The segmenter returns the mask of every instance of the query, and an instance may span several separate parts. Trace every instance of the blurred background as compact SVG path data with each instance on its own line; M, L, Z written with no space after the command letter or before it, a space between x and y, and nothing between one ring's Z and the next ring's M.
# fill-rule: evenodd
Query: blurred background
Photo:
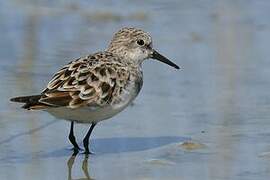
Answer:
M1 97L0 110L0 179L101 179L181 179L190 180L207 179L220 180L235 179L239 180L270 179L270 92L269 44L270 40L270 1L266 0L167 0L140 0L136 1L126 0L111 1L99 0L88 1L84 0L60 0L56 1L44 0L0 0L0 70L1 84L0 93ZM152 35L156 49L183 68L179 71L155 61L145 61L144 66L144 87L132 106L110 120L101 122L95 129L92 137L91 148L96 154L87 158L83 154L73 158L67 137L69 130L69 122L57 120L45 112L31 112L22 110L18 104L8 102L11 96L37 94L44 88L54 72L70 61L78 57L102 50L106 48L114 32L125 26L141 27ZM88 125L76 125L75 132L79 141L87 131Z

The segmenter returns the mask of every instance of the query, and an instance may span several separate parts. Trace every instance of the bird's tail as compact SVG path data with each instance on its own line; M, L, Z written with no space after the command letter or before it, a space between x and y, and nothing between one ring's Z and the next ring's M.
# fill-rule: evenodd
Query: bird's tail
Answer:
M44 104L39 102L40 99L42 95L32 95L30 96L23 96L11 98L10 101L14 102L25 103L22 107L22 108L30 110L31 109L45 109L43 108L48 107Z

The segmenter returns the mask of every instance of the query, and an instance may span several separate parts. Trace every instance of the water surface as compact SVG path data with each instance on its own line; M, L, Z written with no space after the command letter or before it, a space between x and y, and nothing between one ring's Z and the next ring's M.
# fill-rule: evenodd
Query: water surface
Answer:
M270 125L269 116L270 98L269 94L270 84L269 56L270 28L270 2L266 0L259 1L229 0L180 1L176 0L164 1L123 1L110 2L104 1L25 1L12 0L8 1L0 1L0 69L1 85L0 94L2 98L0 106L0 179L76 179L80 178L107 179L197 179L228 180L270 179ZM91 147L95 154L86 158L82 153L73 158L67 138L69 127L69 122L57 120L45 112L27 112L21 109L18 104L10 103L9 97L39 93L44 87L54 72L72 59L106 48L113 33L123 26L136 26L144 29L152 34L155 48L182 67L180 71L154 61L144 62L144 88L132 106L110 120L102 122L95 128L92 138ZM78 139L82 139L88 128L86 125L76 125L75 132Z

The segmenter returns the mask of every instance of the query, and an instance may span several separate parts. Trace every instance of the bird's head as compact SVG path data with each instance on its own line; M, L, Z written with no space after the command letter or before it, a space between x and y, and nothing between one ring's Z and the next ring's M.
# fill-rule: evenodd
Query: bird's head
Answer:
M123 28L114 34L113 38L111 41L107 51L114 53L121 57L133 62L134 64L141 65L142 62L146 59L152 58L167 64L179 70L179 66L178 66L162 55L158 53L154 48L153 50L153 45L151 36L146 32L140 29L134 28L129 28L125 27L127 28Z

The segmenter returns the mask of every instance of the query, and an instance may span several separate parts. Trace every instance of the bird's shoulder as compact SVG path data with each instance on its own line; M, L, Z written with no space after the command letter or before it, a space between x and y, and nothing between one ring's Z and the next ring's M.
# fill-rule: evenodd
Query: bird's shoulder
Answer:
M103 106L112 102L115 95L123 90L130 79L130 75L136 73L133 67L132 68L118 57L111 53L107 52L98 52L98 53L87 55L89 56L82 57L70 62L58 71L54 75L42 93L42 97L39 102L52 106L67 106L71 108L76 108L87 105Z

